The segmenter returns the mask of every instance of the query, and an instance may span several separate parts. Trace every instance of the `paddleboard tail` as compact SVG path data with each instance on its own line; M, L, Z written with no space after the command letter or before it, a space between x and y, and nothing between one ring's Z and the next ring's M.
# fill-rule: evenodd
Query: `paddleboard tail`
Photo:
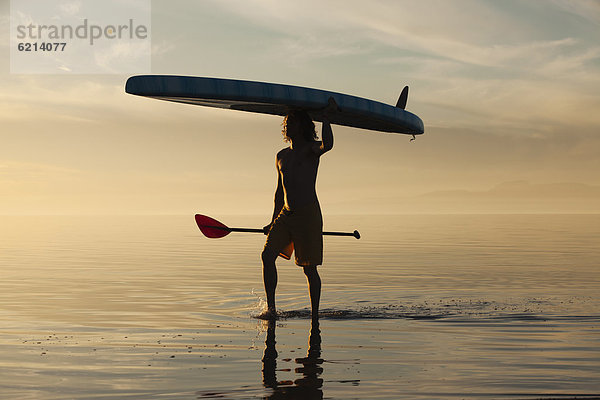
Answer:
M407 104L409 87L405 86L402 91L399 97L397 102L396 107L404 110L405 109Z

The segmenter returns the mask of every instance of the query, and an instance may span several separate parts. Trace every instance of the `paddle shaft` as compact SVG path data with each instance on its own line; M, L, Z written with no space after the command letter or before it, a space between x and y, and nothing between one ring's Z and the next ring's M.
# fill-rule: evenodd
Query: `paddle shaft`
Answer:
M265 233L263 229L255 228L232 228L228 227L210 226L205 227L216 229L233 232L254 233ZM334 236L347 236L354 237L358 239L360 238L359 232L355 230L354 232L323 232L323 235Z

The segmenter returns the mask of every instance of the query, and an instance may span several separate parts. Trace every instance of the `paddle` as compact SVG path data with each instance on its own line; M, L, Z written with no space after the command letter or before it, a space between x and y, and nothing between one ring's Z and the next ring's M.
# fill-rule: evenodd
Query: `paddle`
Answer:
M266 234L266 233L262 228L231 228L210 217L199 214L195 214L195 219L199 228L204 235L209 238L222 238L232 232L261 233ZM360 233L356 230L353 232L323 232L323 235L338 236L351 236L360 239Z

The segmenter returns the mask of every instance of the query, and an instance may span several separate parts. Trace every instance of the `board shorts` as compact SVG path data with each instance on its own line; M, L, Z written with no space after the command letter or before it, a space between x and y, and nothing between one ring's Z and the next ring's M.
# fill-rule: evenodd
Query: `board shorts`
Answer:
M296 210L290 210L284 207L274 221L269 231L264 249L269 250L288 260L291 258L292 252L295 252L295 263L299 266L314 266L322 264L323 252L323 240L322 229L323 223L321 211L319 204L315 202Z

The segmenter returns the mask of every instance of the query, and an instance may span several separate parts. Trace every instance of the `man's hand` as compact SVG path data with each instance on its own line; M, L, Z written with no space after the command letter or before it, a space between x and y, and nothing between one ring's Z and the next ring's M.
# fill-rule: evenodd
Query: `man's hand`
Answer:
M329 97L328 101L328 105L323 109L323 116L328 120L330 116L340 111L340 109L335 100L333 97Z
M271 223L267 225L262 228L263 229L263 233L267 236L271 228L272 224L272 221Z

